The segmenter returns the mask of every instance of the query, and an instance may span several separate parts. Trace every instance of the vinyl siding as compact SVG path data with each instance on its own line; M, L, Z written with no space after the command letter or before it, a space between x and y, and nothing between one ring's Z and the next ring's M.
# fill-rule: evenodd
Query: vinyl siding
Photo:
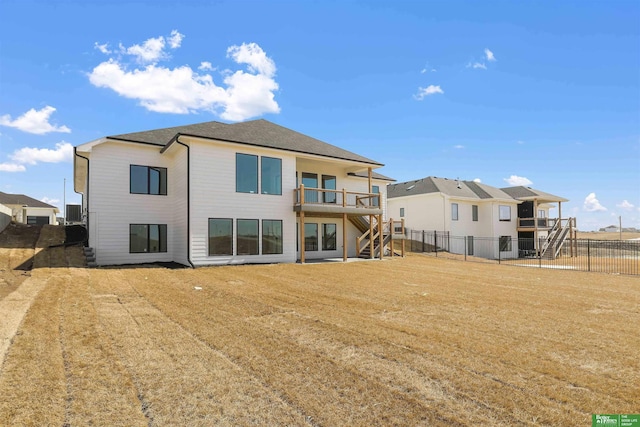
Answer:
M293 190L295 186L295 156L286 152L253 147L182 138L191 142L191 260L195 266L229 264L295 262L295 230L296 216L293 210ZM258 219L260 236L262 232L262 219L283 220L283 254L263 255L208 256L208 222L209 218L233 218L233 228L234 254L236 245L237 219ZM282 195L236 193L236 153L273 157L282 159ZM258 188L260 190L260 172Z
M99 265L141 263L173 260L175 226L172 208L175 203L174 199L177 195L176 180L171 178L175 171L170 158L160 154L158 148L145 145L107 142L94 147L91 156L90 179L90 219L90 236L89 245L95 248L96 261ZM129 254L129 224L167 224L167 253ZM130 164L163 167L168 169L167 195L130 194Z

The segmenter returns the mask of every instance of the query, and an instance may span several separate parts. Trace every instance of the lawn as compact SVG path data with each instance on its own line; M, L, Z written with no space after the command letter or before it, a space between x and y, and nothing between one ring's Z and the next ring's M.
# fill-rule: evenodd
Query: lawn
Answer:
M0 265L5 278L0 281L0 319L14 319L0 327L4 346L0 348L0 425L308 425L313 426L434 425L590 425L592 413L640 413L640 281L637 277L463 262L414 254L389 260L346 263L270 265L182 269L146 267L83 269L79 248L40 249L59 240L59 229L46 227L34 249L22 248L20 256L32 256L32 271L15 270L17 252L0 238Z

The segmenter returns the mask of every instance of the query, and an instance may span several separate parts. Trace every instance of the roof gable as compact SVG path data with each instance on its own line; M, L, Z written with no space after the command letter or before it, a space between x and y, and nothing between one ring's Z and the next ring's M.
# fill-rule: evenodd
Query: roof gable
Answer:
M488 185L471 181L465 181L434 177L428 177L423 179L390 185L387 190L388 198L392 198L413 195L436 193L441 193L453 197L482 200L496 199L503 200L509 200L513 199L510 195L499 189Z

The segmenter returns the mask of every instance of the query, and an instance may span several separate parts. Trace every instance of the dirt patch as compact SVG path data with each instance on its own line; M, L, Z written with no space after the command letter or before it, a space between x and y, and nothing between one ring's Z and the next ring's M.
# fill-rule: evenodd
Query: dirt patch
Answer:
M30 271L33 266L33 259L35 252L36 243L39 237L41 228L40 226L33 226L11 223L0 234L0 300L18 288L19 285L30 276Z

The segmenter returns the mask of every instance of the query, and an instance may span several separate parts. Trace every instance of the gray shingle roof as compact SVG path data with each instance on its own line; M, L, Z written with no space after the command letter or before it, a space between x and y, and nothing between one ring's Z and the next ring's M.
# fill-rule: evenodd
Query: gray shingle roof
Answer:
M0 204L9 205L17 205L30 207L41 208L48 208L57 209L56 207L22 194L11 194L0 192Z
M522 186L517 186L513 187L509 187L500 189L515 199L522 200L528 200L539 199L540 201L557 202L567 202L568 199L528 187Z
M434 193L442 193L454 197L460 197L472 199L513 199L508 194L497 188L484 184L471 181L463 181L444 178L432 177L428 177L422 179L408 182L389 185L387 189L388 198L392 198L412 195Z
M237 143L277 149L359 162L382 166L383 164L327 143L273 123L263 119L229 124L214 121L190 125L180 126L111 136L107 138L165 146L178 134L232 142Z

